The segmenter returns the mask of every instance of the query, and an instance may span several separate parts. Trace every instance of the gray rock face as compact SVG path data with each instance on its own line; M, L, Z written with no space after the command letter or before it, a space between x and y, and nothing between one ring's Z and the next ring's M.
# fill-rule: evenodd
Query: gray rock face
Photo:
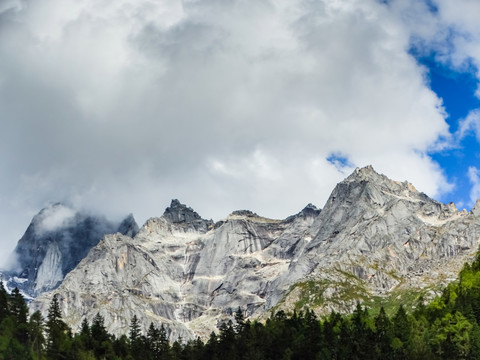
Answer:
M108 330L118 334L128 332L128 327L133 314L140 318L145 328L152 322L157 323L162 322L169 329L171 337L192 338L196 333L206 337L224 318L230 315L240 306L244 307L248 315L252 315L265 304L265 296L273 280L288 270L291 259L299 255L311 235L307 232L319 211L310 206L299 214L284 221L266 219L249 212L235 212L214 227L211 222L191 215L188 221L183 221L184 217L173 215L170 206L162 217L149 219L134 238L117 234L105 236L101 242L93 248L74 270L67 275L60 286L53 292L41 295L31 306L35 309L46 310L54 294L59 294L66 320L77 329L84 316L91 321L98 311L104 318ZM182 214L188 208L175 202L173 208L178 208Z
M474 212L458 211L453 204L445 205L437 202L418 192L411 184L396 182L376 173L370 166L356 171L336 186L321 213L312 224L311 231L316 234L298 260L291 265L290 271L276 280L277 286L269 298L268 306L276 305L280 301L288 305L294 303L298 294L282 299L289 288L299 281L312 280L332 283L332 287L327 289L324 301L328 302L328 296L334 297L339 294L335 287L340 281L351 282L351 275L360 280L366 291L373 296L384 296L395 290L404 289L420 289L454 280L463 263L477 250L480 238L480 217ZM351 299L350 304L341 306L346 310L352 309L358 299ZM326 311L339 308L327 306Z
M134 237L138 232L139 231L139 227L135 220L133 216L133 214L129 214L119 225L117 231L118 232L124 235L131 236L129 237Z
M190 229L196 231L205 232L214 225L212 220L205 220L200 217L193 209L182 204L176 199L173 199L170 206L164 211L163 217L165 220L174 224L181 224L183 228L187 231Z
M131 215L124 220L120 225L108 221L104 218L78 212L62 204L57 203L41 210L32 220L24 235L19 241L15 250L21 270L17 273L13 273L15 280L10 280L9 287L16 286L29 296L35 296L43 292L52 290L58 286L66 274L76 267L79 262L87 255L90 249L98 243L105 234L112 233L117 231L132 235L138 233L138 226Z
M454 279L462 264L477 250L480 234L480 218L476 212L458 211L453 204L443 205L420 193L410 183L393 181L367 167L356 171L335 188L322 211L310 204L299 213L284 220L266 219L246 210L236 211L223 220L216 223L203 219L191 209L174 199L161 218L148 219L135 236L106 235L66 277L56 291L40 295L31 306L45 312L54 294L59 294L66 319L76 330L85 316L90 322L97 312L103 315L109 331L119 334L127 332L131 317L135 314L146 328L152 322L165 324L172 338L188 339L197 335L206 336L239 307L243 308L247 316L259 317L273 309L291 309L305 293L298 285L305 282L322 283L322 306L308 301L314 294L301 300L320 313L333 309L346 310L355 305L356 299L339 299L339 284L360 283L371 296L386 296L397 289L417 289ZM53 248L48 255L54 263L59 253Z

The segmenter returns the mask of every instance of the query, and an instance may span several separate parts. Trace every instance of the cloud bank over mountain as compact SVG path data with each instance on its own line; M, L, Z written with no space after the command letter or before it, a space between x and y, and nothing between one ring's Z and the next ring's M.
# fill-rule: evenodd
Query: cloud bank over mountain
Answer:
M370 164L392 178L408 179L419 189L434 197L452 188L443 171L429 156L429 152L450 147L451 138L441 101L430 88L425 70L410 53L412 43L421 41L427 49L442 45L433 42L443 25L463 24L460 33L479 35L475 25L463 16L474 11L451 11L449 1L438 1L437 10L411 2L347 1L203 1L97 0L0 1L0 162L3 166L0 181L0 226L8 230L3 241L13 247L33 213L50 201L66 201L78 208L92 208L118 218L132 211L139 221L160 214L173 196L194 207L204 217L220 218L237 208L247 208L266 216L282 218L298 211L311 201L322 207L330 191L354 167ZM443 59L461 66L468 58L479 59L478 38L458 37ZM413 26L415 17L423 13L427 22ZM458 7L476 6L468 1L460 1Z

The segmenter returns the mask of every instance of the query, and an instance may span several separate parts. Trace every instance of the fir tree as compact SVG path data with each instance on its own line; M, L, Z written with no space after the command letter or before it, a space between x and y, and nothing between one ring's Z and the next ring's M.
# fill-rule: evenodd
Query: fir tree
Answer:
M46 345L46 349L48 357L53 360L60 359L68 359L68 351L70 336L70 329L63 320L57 294L52 299L48 312L46 327L46 332L47 338Z
M26 345L28 338L27 319L28 309L24 299L17 288L15 288L10 295L9 305L10 313L15 323L16 330L14 336L21 343Z
M10 315L8 303L8 294L4 287L3 282L0 281L0 323L7 317Z
M131 321L129 333L130 347L131 354L134 359L142 360L147 359L148 354L147 353L148 348L146 339L141 333L140 326L138 318L134 315Z
M29 343L31 352L35 355L37 359L40 359L41 354L43 350L45 344L44 329L44 323L42 315L39 311L35 311L30 317L28 327Z
M98 312L93 319L91 329L90 328L91 336L92 346L94 353L97 358L104 358L108 356L113 351L113 347L110 336L107 331L104 324L104 319Z
M386 314L383 305L380 309L379 314L375 318L375 326L376 330L375 335L375 348L376 354L380 360L386 358L391 351L390 345L393 338L393 326L390 320Z
M241 308L239 306L236 312L234 317L236 323L234 329L236 334L237 333L238 334L242 332L245 324L243 312Z

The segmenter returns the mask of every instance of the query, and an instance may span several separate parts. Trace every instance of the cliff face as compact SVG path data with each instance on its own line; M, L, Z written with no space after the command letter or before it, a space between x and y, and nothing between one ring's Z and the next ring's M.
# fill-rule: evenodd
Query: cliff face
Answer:
M262 309L273 280L288 271L291 260L298 257L310 237L309 228L320 211L310 205L298 214L283 221L265 219L247 211L238 211L216 224L194 216L182 216L190 209L174 200L162 217L149 219L134 238L117 234L105 236L64 280L57 290L38 297L33 306L45 310L54 294L61 294L65 317L69 323L78 326L84 316L90 320L99 312L104 318L109 331L120 333L127 333L131 317L136 314L146 328L152 322L165 324L173 337L191 338L195 334L208 335L227 316L241 306L250 315Z
M78 212L62 204L57 203L41 210L32 220L24 235L19 241L15 250L19 265L20 271L12 274L16 277L10 280L9 287L17 286L27 295L34 296L53 289L60 284L66 274L76 267L79 262L87 255L90 249L98 243L105 234L112 233L119 231L126 234L135 235L138 230L138 226L131 215L120 224L116 224L98 216Z
M453 204L445 205L432 200L408 183L395 182L367 167L356 171L335 188L321 213L312 224L311 231L315 236L297 261L293 263L289 272L277 280L277 293L273 294L268 305L283 309L290 309L310 297L310 307L317 307L318 313L325 314L332 310L348 311L354 308L356 302L391 296L401 301L400 295L410 293L424 293L424 295L455 279L461 267L478 248L480 237L480 217L474 212L458 211Z
M349 310L356 302L386 297L403 289L407 291L421 291L454 278L462 263L477 250L480 233L480 211L460 212L452 205L441 204L418 192L411 184L395 182L367 167L356 171L336 187L322 211L310 204L299 213L284 220L265 219L246 210L234 212L224 220L216 223L203 219L191 209L174 200L162 217L149 219L133 237L119 234L106 235L66 277L55 291L40 295L32 305L36 309L46 310L54 294L59 294L66 320L77 329L85 316L90 322L97 312L104 316L108 330L117 334L126 333L132 316L136 314L145 328L152 322L166 324L172 338L188 339L196 335L206 336L240 306L249 317L263 316L273 309L290 309L308 305L319 313L331 310ZM54 247L45 258L54 258L59 254Z

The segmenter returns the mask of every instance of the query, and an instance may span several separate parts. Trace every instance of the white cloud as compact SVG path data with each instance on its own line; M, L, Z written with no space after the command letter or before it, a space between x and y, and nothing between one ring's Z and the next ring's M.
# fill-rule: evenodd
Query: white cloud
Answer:
M462 139L470 133L475 134L476 138L480 143L480 109L475 109L470 111L466 118L462 120L459 125L458 133L457 135L459 139Z
M40 232L47 232L52 231L63 228L67 225L69 220L70 220L74 217L76 212L72 209L66 206L58 204L60 205L51 206L45 209L42 214L37 230Z
M145 0L97 1L47 0L40 2L26 1L0 16L0 106L3 115L0 125L0 161L3 167L0 189L2 227L15 226L21 233L33 211L48 202L67 199L81 207L92 206L115 217L132 211L141 223L146 217L160 215L170 198L180 198L206 217L220 218L237 208L247 208L269 217L285 217L312 201L322 207L334 186L350 168L338 168L326 160L332 153L343 154L353 166L371 165L393 178L412 181L419 189L435 197L449 188L440 168L425 154L449 134L441 102L426 84L425 72L408 53L412 32L404 18L405 10L370 0L321 1L283 0L249 3L238 1L149 1Z
M471 204L469 205L473 206L480 197L480 169L477 168L472 166L473 167L469 167L468 171L468 175L471 185L472 183L472 188L470 194L470 198Z
M477 16L480 11L480 3L472 0L459 0L455 1L445 0L422 1L412 0L394 0L391 4L392 9L404 22L409 29L417 45L417 51L424 51L427 55L434 50L438 60L460 71L476 72L477 79L480 79L480 32ZM480 92L477 88L477 97L480 97Z

